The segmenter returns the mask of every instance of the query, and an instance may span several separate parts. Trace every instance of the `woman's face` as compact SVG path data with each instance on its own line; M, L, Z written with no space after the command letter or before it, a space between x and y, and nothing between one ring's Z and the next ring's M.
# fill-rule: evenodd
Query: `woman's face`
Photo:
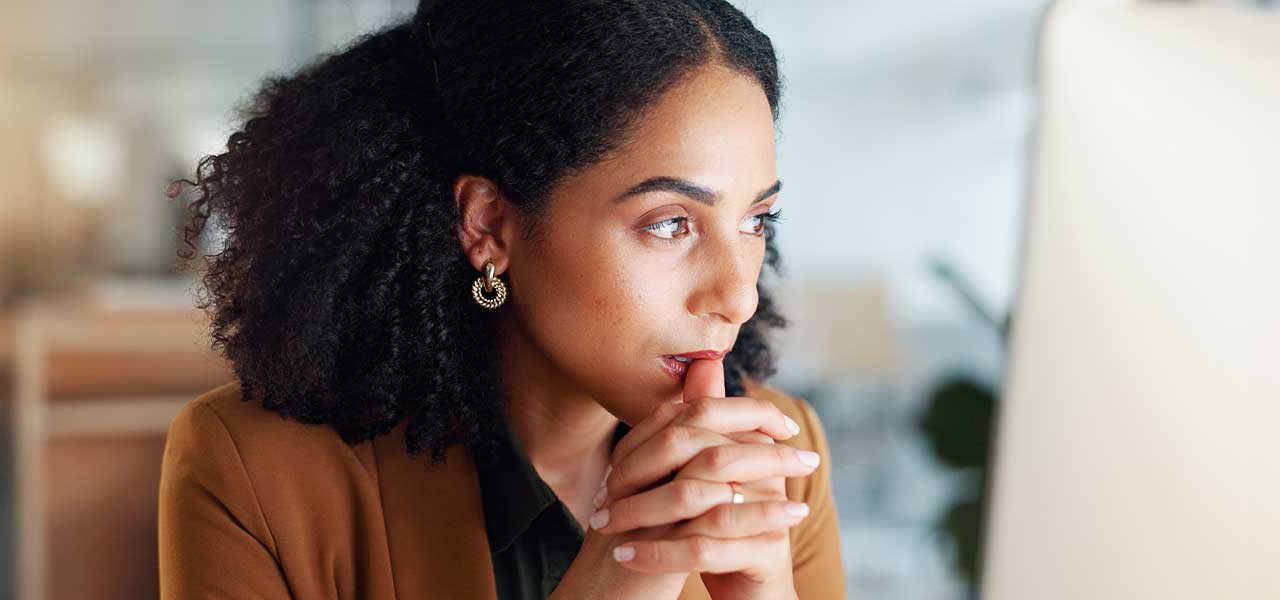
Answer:
M634 425L659 403L681 397L683 374L672 375L663 357L703 350L730 350L741 327L757 309L756 285L765 254L764 217L778 200L773 121L764 91L754 80L718 65L701 69L665 95L649 112L619 156L564 179L553 191L535 239L515 238L508 249L506 273L510 294L502 326L519 328L518 335L561 382L589 395L617 417Z

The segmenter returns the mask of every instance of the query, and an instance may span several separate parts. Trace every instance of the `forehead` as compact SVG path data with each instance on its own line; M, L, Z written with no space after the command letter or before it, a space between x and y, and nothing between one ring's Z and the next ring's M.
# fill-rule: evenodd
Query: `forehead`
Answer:
M658 176L680 177L732 195L754 195L775 180L775 134L770 106L761 86L750 77L719 65L708 65L691 73L670 89L643 113L625 143L613 157L573 176L564 185L598 198L603 194L615 194L646 178Z
M660 163L667 160L685 168L707 165L733 164L745 158L754 162L773 157L774 133L771 111L763 90L754 79L719 65L709 65L692 73L674 86L644 113L635 131L630 135L628 155L634 159Z

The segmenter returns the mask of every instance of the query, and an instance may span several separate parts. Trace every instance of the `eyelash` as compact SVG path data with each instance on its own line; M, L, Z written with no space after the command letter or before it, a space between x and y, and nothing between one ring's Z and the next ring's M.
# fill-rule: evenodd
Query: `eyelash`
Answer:
M780 221L781 209L775 211L759 214L754 217L763 219L761 227L761 233L755 235L763 237L764 227L765 223L776 223ZM661 226L674 221L679 222L694 222L693 217L676 217L665 219L643 228L642 231L657 231ZM679 241L683 236L669 238L656 238L661 241L671 243Z

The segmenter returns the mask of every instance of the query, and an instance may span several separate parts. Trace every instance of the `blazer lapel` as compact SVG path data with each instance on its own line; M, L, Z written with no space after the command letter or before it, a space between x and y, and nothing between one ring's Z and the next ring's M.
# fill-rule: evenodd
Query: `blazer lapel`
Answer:
M412 457L406 452L404 432L406 421L402 421L393 431L373 439L380 491L396 597L401 600L444 598L496 600L494 575L485 528L479 485L472 456L461 443L448 449L445 462L433 466L427 456Z

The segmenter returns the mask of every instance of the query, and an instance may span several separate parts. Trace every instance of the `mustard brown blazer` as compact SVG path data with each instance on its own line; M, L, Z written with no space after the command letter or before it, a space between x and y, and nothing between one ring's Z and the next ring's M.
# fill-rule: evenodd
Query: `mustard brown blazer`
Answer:
M496 592L476 471L469 452L459 443L450 448L444 463L432 466L426 456L410 457L404 445L404 422L388 434L351 446L327 426L302 424L239 398L240 386L233 381L201 394L178 412L167 433L160 484L158 528L160 587L162 599L348 599L353 600L496 599ZM836 512L830 485L831 459L823 429L809 403L748 379L745 395L771 400L802 427L800 434L782 443L821 453L821 464L811 476L786 479L788 498L809 502L811 514L790 530L794 578L800 600L844 599L845 591ZM691 573L679 600L710 599L697 573Z

